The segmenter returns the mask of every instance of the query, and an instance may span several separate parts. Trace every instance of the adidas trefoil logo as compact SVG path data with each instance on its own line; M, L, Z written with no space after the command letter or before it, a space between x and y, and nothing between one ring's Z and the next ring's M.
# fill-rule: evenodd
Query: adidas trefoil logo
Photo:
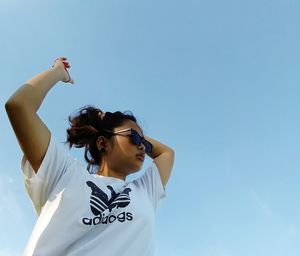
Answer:
M120 193L116 193L112 187L108 185L107 188L110 190L111 194L110 200L106 193L94 183L91 181L86 181L87 186L91 188L90 206L91 212L97 217L91 218L83 218L82 220L83 224L88 225L106 224L111 223L117 220L120 222L124 222L126 220L131 221L133 218L132 213L124 211L116 216L111 213L114 208L123 208L127 207L130 203L130 199L129 194L132 190L130 188L126 188Z

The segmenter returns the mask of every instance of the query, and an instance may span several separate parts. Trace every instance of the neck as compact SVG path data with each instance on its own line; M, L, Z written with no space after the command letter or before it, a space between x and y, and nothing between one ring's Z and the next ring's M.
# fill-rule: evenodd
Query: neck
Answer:
M125 181L126 177L126 175L119 172L110 168L109 167L105 161L103 161L101 165L102 166L99 166L97 173L98 175L102 175L103 176L117 178Z

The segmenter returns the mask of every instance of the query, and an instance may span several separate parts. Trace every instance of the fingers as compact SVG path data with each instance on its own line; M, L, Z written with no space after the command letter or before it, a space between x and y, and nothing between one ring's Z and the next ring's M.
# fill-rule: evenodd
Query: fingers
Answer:
M65 68L70 68L69 62L68 61L66 57L60 57L56 59L55 58L55 62L59 60L60 61L62 61L63 65L64 63Z
M65 81L62 82L66 83L70 83L73 84L76 82L71 78L70 74L66 68L65 69L66 73L67 72L69 79Z
M53 66L54 66L57 61L60 61L64 66L64 68L68 75L68 80L62 81L65 83L69 83L74 84L75 82L71 77L68 71L69 68L71 67L66 57L62 56L56 59L55 60Z
M69 83L74 84L75 84L75 81L71 78L69 82Z
M61 57L60 59L63 63L65 68L70 68L69 62L68 61L66 57Z

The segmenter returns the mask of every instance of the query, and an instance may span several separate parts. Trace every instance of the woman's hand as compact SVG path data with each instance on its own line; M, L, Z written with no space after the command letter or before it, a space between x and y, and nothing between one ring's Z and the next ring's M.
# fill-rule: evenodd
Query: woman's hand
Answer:
M61 80L62 82L74 84L74 80L71 77L67 69L71 68L66 57L60 57L55 60L53 65L52 68L56 70L60 73Z

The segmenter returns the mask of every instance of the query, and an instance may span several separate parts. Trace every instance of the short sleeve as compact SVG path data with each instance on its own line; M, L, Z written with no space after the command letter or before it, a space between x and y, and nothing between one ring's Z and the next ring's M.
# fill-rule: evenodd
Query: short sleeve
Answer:
M152 203L155 210L158 208L161 199L163 199L166 195L165 189L162 183L158 169L154 161L152 164L147 168L145 172L139 179L144 187L146 188L147 192L148 195Z
M21 166L23 173L24 181L26 189L34 205L35 209L38 215L40 213L41 209L48 199L51 193L62 177L68 170L75 160L69 154L63 146L56 141L51 135L49 144L46 153L37 173L35 173L27 158L23 155Z

